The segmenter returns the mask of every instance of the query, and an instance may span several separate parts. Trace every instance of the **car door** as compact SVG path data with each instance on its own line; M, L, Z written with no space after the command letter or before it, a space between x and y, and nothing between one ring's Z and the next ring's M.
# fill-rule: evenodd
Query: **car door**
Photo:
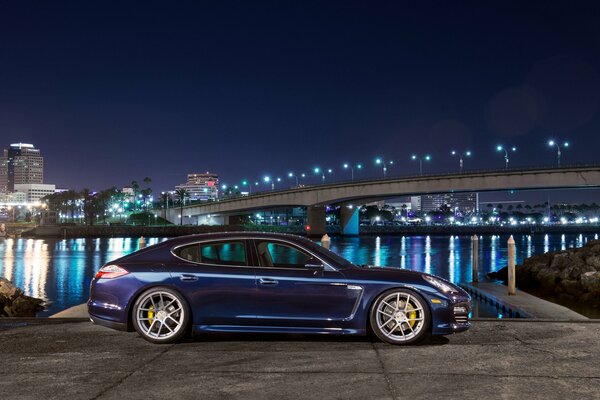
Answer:
M256 283L254 267L253 268L247 239L230 239L199 242L184 245L174 249L173 253L179 261L171 266L172 281L189 300L194 318L194 325L201 326L205 329L209 329L213 326L234 326L253 325L255 318L255 307Z
M350 319L361 292L354 287L348 287L342 273L327 265L321 269L307 268L306 263L322 263L309 251L293 243L275 239L255 239L254 243L258 261L256 272L257 276L257 324L263 326L294 327L335 327L337 321Z

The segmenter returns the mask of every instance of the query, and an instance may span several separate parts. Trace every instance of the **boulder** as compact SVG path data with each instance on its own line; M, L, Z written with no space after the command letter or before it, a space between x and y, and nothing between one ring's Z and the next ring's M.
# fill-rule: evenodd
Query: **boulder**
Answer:
M10 281L4 278L0 278L0 296L10 299L15 299L13 298L19 297L17 296L23 292L13 285Z
M9 281L3 278L0 278L0 317L35 317L36 313L43 310L43 300L26 296L20 289L16 287Z
M593 296L600 296L600 271L590 271L582 274L580 280L582 286L585 291L589 293Z
M594 268L596 271L600 271L600 255L592 255L588 257L585 260L586 265L587 265Z

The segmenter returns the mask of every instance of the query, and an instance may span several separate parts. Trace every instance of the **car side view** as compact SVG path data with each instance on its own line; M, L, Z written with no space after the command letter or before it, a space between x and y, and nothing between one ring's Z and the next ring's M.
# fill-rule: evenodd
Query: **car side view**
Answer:
M470 296L460 288L440 278L427 274L394 268L358 266L305 238L294 235L240 232L194 235L172 239L136 252L104 265L92 280L88 310L92 321L97 324L124 331L136 331L143 338L154 343L172 343L198 332L242 332L361 335L372 332L382 341L393 344L413 344L431 335L447 335L467 330L471 326L467 318L471 308Z

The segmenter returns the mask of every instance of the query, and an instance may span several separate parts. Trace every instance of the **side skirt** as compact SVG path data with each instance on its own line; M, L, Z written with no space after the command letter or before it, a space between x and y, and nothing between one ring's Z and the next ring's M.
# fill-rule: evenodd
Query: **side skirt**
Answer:
M362 329L325 328L315 328L309 327L305 328L299 327L283 327L261 326L245 326L223 325L193 325L193 333L210 332L227 332L250 333L276 333L299 334L341 335L366 335L366 330Z

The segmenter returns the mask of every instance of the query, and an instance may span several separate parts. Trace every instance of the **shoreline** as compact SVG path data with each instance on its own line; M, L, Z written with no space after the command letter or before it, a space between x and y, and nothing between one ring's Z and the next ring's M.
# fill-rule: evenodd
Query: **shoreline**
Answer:
M49 225L35 227L21 233L22 237L47 238L87 238L120 237L173 237L186 235L219 232L263 231L268 232L287 233L306 236L307 232L303 226L246 225L212 225L190 226L168 225L134 226L124 225L108 226L104 225L90 226L75 226ZM360 226L359 236L388 235L475 235L530 234L575 234L584 233L593 234L600 233L600 225L585 225L515 226L439 226L432 225L428 226ZM339 226L329 226L326 233L331 236L340 236L340 230Z

